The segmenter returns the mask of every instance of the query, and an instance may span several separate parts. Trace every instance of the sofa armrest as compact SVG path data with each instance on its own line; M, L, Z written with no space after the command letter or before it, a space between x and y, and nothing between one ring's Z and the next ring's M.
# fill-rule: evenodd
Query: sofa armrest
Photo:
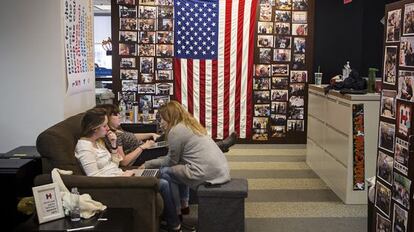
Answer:
M158 231L159 221L159 216L161 215L163 207L163 202L158 189L158 179L151 177L92 177L76 175L61 175L63 181L69 190L73 187L77 187L81 194L86 193L90 194L93 199L102 203L109 207L124 208L133 208L134 212L134 231L144 231L153 232ZM36 186L51 183L52 181L50 174L43 174L36 177L34 182Z

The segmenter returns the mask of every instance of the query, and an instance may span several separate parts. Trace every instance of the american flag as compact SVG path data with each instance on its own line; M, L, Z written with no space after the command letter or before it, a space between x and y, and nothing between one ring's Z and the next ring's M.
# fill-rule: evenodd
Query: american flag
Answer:
M175 96L187 109L197 119L205 126L209 134L214 138L220 139L228 136L231 132L236 131L240 138L249 138L251 134L252 120L252 85L254 41L254 30L256 15L257 0L174 0L175 21L174 30L175 34L174 43L175 52L174 63Z

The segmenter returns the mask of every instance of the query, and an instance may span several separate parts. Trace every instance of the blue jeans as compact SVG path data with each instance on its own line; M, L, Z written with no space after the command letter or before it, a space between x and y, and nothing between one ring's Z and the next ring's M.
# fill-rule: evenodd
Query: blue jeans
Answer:
M169 227L175 227L179 225L180 225L180 220L177 214L175 205L172 192L170 187L170 183L166 180L164 179L160 179L159 182L159 190L164 202L164 215L166 220Z
M170 185L170 187L172 194L175 206L177 210L177 212L181 212L181 202L187 202L188 204L189 198L189 187L176 178L171 169L171 167L162 167L160 170L160 178L166 180Z

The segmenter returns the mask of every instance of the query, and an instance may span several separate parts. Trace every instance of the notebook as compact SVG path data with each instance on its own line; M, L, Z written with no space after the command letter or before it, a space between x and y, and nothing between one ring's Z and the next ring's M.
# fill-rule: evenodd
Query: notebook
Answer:
M134 169L135 176L150 177L157 177L159 174L159 169Z

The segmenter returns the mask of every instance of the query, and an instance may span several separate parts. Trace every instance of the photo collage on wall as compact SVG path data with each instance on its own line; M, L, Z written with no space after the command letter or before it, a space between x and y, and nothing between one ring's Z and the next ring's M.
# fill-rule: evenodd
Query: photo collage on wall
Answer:
M257 35L255 47L255 59L253 85L253 99L254 107L252 140L257 141L269 141L286 138L287 134L305 132L305 102L308 77L308 72L306 64L307 58L308 20L308 11L309 9L308 0L259 0L259 4L257 23Z
M119 38L114 38L119 40L118 55L119 53L119 76L121 85L120 92L118 92L118 101L122 100L126 103L127 109L131 109L134 104L138 104L139 112L142 112L144 105L148 106L151 113L155 111L163 104L169 101L173 91L173 27L173 0L115 0L119 14Z
M409 213L411 208L410 201L412 195L411 190L411 180L409 175L410 149L412 130L414 99L413 95L414 73L414 3L408 4L401 4L402 8L388 10L386 14L386 22L384 56L383 89L381 94L378 150L376 170L376 174L377 178L375 196L376 216L376 231L399 231L404 232L409 231L408 228Z

